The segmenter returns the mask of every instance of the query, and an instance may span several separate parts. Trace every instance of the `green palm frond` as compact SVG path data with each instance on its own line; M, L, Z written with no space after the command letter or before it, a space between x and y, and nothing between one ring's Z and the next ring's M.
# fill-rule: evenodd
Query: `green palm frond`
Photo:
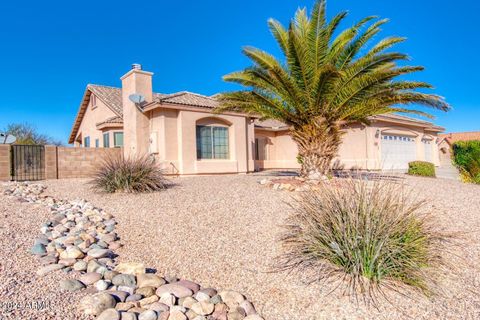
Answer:
M446 111L451 107L441 97L423 92L433 88L429 83L404 79L405 77L422 70L422 67L402 66L403 61L410 60L406 54L389 51L396 45L404 41L403 37L387 37L375 42L375 38L380 32L382 27L388 20L369 16L341 32L336 31L348 13L342 12L327 22L326 17L326 0L318 0L309 16L306 9L299 9L287 28L275 19L269 19L268 25L283 54L282 60L258 48L246 47L242 52L251 60L252 66L225 76L224 80L242 85L246 90L224 93L219 98L221 104L216 111L236 110L266 118L276 119L298 128L308 126L314 121L325 121L332 124L357 121L368 122L368 117L380 114L400 112L426 116L430 115L414 108L419 105Z

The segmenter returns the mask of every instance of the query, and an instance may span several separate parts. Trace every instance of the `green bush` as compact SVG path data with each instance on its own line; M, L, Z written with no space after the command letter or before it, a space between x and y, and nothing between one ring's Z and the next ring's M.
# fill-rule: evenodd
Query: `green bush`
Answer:
M92 182L95 188L109 193L120 192L129 192L133 193L140 192L151 192L168 188L168 182L164 177L162 172L155 163L153 159L149 157L138 157L126 158L122 156L118 157L106 156L96 170Z
M409 165L408 174L413 175L429 177L435 177L435 168L433 163L421 161L414 161L409 163Z
M302 197L293 206L295 213L289 218L285 233L280 237L284 251L277 259L276 270L281 271L298 272L309 284L318 281L333 282L334 287L344 289L354 296L358 295L375 300L383 294L383 289L390 288L400 291L407 286L428 295L435 291L435 279L445 264L442 255L447 237L434 224L425 206L426 202L409 193L402 184L390 182L341 179L345 182L329 182L318 184L318 190L303 193Z
M462 174L467 181L475 183L480 184L480 141L476 140L472 141L462 141L454 143L453 147L454 159L455 164L459 167Z

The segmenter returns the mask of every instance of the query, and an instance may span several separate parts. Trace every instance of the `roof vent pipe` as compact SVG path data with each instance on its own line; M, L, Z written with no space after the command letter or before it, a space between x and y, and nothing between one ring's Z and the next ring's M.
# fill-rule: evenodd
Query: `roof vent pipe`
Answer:
M135 63L133 64L132 65L132 69L135 70L142 70L142 65L140 64Z

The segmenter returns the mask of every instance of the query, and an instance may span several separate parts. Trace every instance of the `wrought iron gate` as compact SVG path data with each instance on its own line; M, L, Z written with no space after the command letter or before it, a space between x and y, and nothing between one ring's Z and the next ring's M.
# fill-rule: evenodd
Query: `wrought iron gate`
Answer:
M12 159L11 163L12 165L12 179L16 181L26 181L41 180L45 179L45 149L43 145L12 145L11 155Z

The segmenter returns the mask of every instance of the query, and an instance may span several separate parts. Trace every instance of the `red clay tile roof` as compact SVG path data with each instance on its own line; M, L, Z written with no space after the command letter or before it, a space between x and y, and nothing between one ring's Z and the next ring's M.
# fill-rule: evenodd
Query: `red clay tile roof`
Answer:
M219 104L214 98L198 94L185 91L170 94L154 93L153 95L154 101L193 106L208 108L215 108ZM86 87L91 91L114 111L117 115L123 115L122 98L122 93L121 88L90 84Z
M185 92L173 93L175 94L166 95L156 100L161 103L164 102L168 103L184 105L201 107L206 108L216 108L219 104L214 98L201 95L184 91Z
M104 124L123 124L123 118L119 116L115 116L108 118L104 121L97 123L96 126L98 126Z
M116 114L117 118L113 119L109 119L96 125L104 124L107 121L118 121L114 123L120 123L123 117L122 94L121 88L107 86L101 85L89 84L86 89L69 138L69 143L73 143L79 127L87 106L90 95L93 93L109 108ZM214 98L184 91L171 94L153 93L153 101L161 103L166 103L192 106L202 108L208 108L212 109L218 105L218 103Z
M270 129L288 129L289 126L284 123L280 121L271 119L265 120L259 120L257 119L254 121L255 127L259 128Z
M218 103L215 98L215 95L210 97L185 91L169 94L154 93L153 95L154 101L161 103L166 103L199 107L212 109L218 106ZM119 116L123 115L121 88L89 84L88 88L93 92ZM425 125L430 126L434 125L430 122L394 114L388 114L372 117L372 119L387 120L402 120ZM277 128L288 127L285 124L275 120L269 120L265 121L260 121L256 123L259 127Z
M122 123L123 112L122 101L122 93L121 88L99 85L89 84L86 91L70 136L69 143L73 143L74 139L87 105L91 91L110 108L116 115L116 117L108 119L96 125L106 123L109 121L117 121L112 123ZM169 94L153 93L153 101L160 103L165 103L213 109L219 105L215 97L216 95L210 97L194 93L185 91ZM436 126L429 122L399 115L388 114L372 117L372 119L385 120L401 121L427 126L437 131L443 131L443 128ZM271 129L284 129L289 127L285 124L276 120L272 120L260 121L256 120L255 125L260 128Z
M123 116L122 97L122 92L121 88L112 87L108 86L88 84L87 88L93 93L118 115L121 117ZM163 94L157 93L153 94L155 100L161 99L170 95Z
M385 114L383 115L379 115L371 117L370 120L377 120L399 122L403 122L411 124L418 125L425 127L434 131L441 131L445 130L441 127L439 127L430 122L422 120L395 114ZM272 129L279 129L283 130L288 128L288 125L280 121L276 120L265 120L263 121L259 120L255 120L255 125L257 128Z
M107 86L95 85L89 84L86 88L95 94L95 96L101 100L111 109L119 116L122 116L123 112L122 103L121 89Z
M480 131L475 131L471 132L464 132L450 133L440 134L439 137L441 139L445 139L450 144L454 143L458 141L480 140Z

